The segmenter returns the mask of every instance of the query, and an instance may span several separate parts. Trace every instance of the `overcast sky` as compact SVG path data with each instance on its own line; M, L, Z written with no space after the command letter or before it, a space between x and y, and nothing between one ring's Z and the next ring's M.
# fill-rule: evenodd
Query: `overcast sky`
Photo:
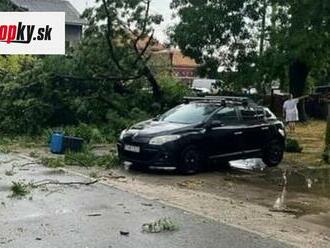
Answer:
M165 20L161 26L156 30L156 37L162 41L166 40L166 33L165 33L167 28L171 23L171 13L172 13L169 7L171 0L152 0L152 3L151 10L153 13L162 14ZM67 0L69 1L81 12L87 7L92 7L95 1L96 0Z

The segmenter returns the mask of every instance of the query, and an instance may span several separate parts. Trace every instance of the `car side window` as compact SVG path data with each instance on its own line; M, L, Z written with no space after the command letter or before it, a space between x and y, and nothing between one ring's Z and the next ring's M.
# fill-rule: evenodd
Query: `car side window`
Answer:
M257 109L252 107L246 107L240 106L239 109L242 119L243 122L253 124L261 121L264 120L264 113L261 109Z
M237 113L235 109L236 108L227 107L225 107L216 112L212 118L212 120L220 121L224 124L226 125L235 124L238 122L238 118Z

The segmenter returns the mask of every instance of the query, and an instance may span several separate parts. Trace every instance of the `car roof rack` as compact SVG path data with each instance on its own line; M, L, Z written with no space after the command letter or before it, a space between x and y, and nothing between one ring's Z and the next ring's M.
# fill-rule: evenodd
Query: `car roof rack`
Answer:
M257 105L254 101L247 97L224 96L223 96L207 96L203 97L184 97L184 101L187 103L194 102L207 103L211 103L220 104L224 106L227 105L243 105L245 104L249 106L257 106Z

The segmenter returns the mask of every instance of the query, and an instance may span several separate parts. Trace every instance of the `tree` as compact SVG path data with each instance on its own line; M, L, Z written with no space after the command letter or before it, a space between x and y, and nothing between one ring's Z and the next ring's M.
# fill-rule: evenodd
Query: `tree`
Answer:
M207 2L190 0L172 0L172 6L180 18L180 22L173 28L172 39L182 50L185 54L191 56L201 63L212 61L212 68L220 68L231 71L235 71L236 81L244 86L244 81L250 84L259 85L259 90L268 85L274 80L280 79L283 86L288 82L289 87L294 96L298 97L305 93L307 84L307 78L314 69L324 68L328 61L330 50L329 1L325 0L242 0L237 1L225 0L221 1L213 0ZM218 63L218 67L214 66L214 58Z
M106 50L107 54L111 60L109 64L109 71L111 70L112 75L116 75L118 81L124 82L130 80L145 77L149 82L152 88L155 100L159 100L161 96L160 88L155 77L148 64L150 56L150 47L154 41L153 34L154 34L153 25L157 25L161 23L163 19L160 15L154 15L150 14L150 4L151 0L97 0L99 7L86 11L85 15L90 21L90 26L87 32L94 36L100 34L104 36L107 49ZM106 77L109 75L101 75Z
M176 11L180 21L172 30L171 35L172 41L180 47L184 54L193 58L207 68L214 68L208 73L215 76L219 68L226 72L230 72L234 71L240 76L235 78L236 82L246 86L255 84L256 78L262 78L259 72L257 58L262 55L265 49L267 36L267 30L266 15L270 0L236 0L238 1L226 0L222 1L216 0L207 1L181 0L173 0L171 6ZM201 71L205 74L205 70Z
M13 4L12 3L10 0L1 0L0 3L0 10L3 11L12 11L17 10L17 6L16 6Z
M281 49L285 52L289 62L289 69L290 85L292 93L297 96L302 95L305 87L307 78L312 69L322 66L327 59L330 53L329 45L330 39L330 19L329 15L330 7L330 2L325 0L320 0L314 1L310 0L298 1L291 0L286 3L281 5L281 9L287 9L287 15L279 14L277 19L282 22L282 26L276 30L278 36L277 41Z
M151 24L160 20L160 16L152 16L147 9L150 2L136 1L106 1L109 13L115 12L111 20L111 28L108 27L107 11L99 0L100 5L95 9L89 9L85 11L84 16L88 21L82 40L64 56L0 56L0 130L6 134L37 134L45 128L72 125L77 125L81 123L93 125L106 129L106 133L110 136L117 137L119 131L138 121L146 119L178 104L184 95L188 94L187 88L177 83L168 73L169 61L165 58L152 57L149 46L155 41L146 34L152 34ZM150 79L146 74L146 66L156 82L162 97L156 99L159 103L155 104L155 94L150 89ZM130 12L123 15L117 16L124 10ZM142 38L141 33L145 33L146 39ZM108 31L114 28L109 37ZM145 27L146 31L138 32ZM145 25L146 15L148 20Z
M306 93L307 83L307 78L314 69L322 68L326 62L330 53L329 45L330 39L329 33L330 31L330 20L329 16L330 6L330 2L326 0L318 0L314 1L310 0L290 0L288 1L276 0L277 12L274 16L277 24L272 34L272 41L277 50L276 52L281 54L285 58L288 70L288 76L289 80L290 92L296 97L300 96ZM301 117L305 120L304 111L300 111ZM301 109L303 109L303 105L300 105Z

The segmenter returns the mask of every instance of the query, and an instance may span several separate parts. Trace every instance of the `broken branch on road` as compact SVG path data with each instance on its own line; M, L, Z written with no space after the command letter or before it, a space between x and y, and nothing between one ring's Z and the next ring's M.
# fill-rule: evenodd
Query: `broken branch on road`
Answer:
M26 183L22 182L12 182L13 186L12 184L11 188L12 193L11 197L22 197L30 193L32 189L50 185L62 185L69 186L78 185L89 186L97 183L98 181L99 180L95 180L87 182L76 181L66 182L61 182L57 180L46 179L41 181L35 182Z
M152 233L157 233L169 231L176 231L180 228L179 227L174 221L169 218L163 218L151 223L146 223L142 225L142 228L143 232Z
M57 180L53 180L48 179L33 183L32 182L32 187L38 187L50 185L80 185L89 186L97 183L98 181L99 180L95 180L87 182L82 182L78 181L74 182L75 181L69 182L61 182Z

